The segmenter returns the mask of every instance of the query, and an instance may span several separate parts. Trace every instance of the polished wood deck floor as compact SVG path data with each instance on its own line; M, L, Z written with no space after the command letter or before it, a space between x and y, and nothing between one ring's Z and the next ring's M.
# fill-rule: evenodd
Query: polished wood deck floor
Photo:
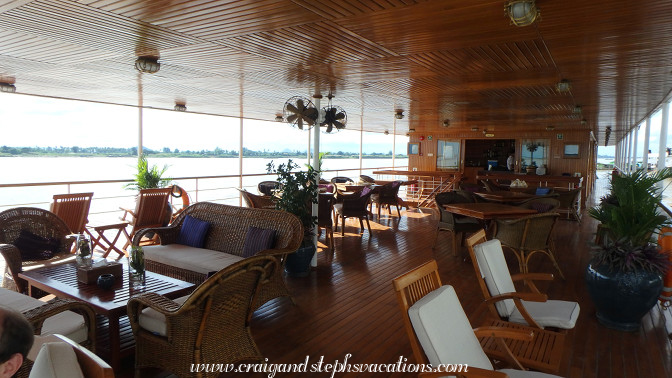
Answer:
M325 364L342 360L349 353L351 363L394 364L403 356L409 364L415 362L404 329L391 282L393 278L432 258L438 261L443 282L454 286L473 325L477 326L481 316L475 312L482 298L471 263L454 256L450 248L450 233L441 233L436 249L432 249L435 233L436 217L431 209L403 211L401 217L384 215L379 219L374 216L372 236L366 231L360 236L354 221L347 226L345 236L336 235L334 254L324 251L319 253L317 268L307 278L287 278L288 285L294 296L295 305L287 298L277 299L266 304L253 315L252 328L258 347L271 363L303 363L308 355L310 363L316 363L323 355ZM587 241L592 239L596 223L586 215L581 223L560 220L555 231L556 254L567 280L557 279L544 287L550 298L578 301L582 309L575 329L569 331L559 375L565 377L672 377L672 344L668 336L672 331L672 312L657 306L643 319L641 328L637 332L627 333L607 329L597 322L594 308L587 294L583 276L589 257ZM412 377L416 374L362 373L337 373L336 377ZM531 271L554 272L552 265L545 257L538 255L531 262ZM275 377L331 376L329 374L279 373ZM268 374L240 374L245 377L264 376ZM509 266L517 269L514 259L510 256Z

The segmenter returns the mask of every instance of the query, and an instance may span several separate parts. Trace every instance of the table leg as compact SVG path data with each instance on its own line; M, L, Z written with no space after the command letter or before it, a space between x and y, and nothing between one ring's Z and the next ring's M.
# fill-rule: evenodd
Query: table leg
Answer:
M116 371L120 368L120 353L121 355L120 346L120 335L119 316L114 316L110 315L108 318L110 323L108 323L110 348L109 353L110 362L110 366Z

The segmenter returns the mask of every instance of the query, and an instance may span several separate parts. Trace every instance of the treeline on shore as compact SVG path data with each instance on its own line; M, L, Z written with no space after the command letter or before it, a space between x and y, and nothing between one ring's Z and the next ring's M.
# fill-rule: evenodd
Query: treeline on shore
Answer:
M124 148L112 147L80 147L76 146L68 147L16 147L0 146L0 157L20 156L29 157L58 157L62 156L75 157L132 157L137 156L137 147ZM198 151L174 149L172 150L166 147L161 150L155 150L147 148L142 149L145 155L155 157L168 157L201 158L205 157L220 158L231 158L240 156L237 150L226 150L219 148L212 150L202 150ZM306 156L306 151L256 151L243 148L243 157L273 158L280 157L293 158L301 158ZM337 151L328 153L328 158L358 158L360 153ZM363 153L363 158L392 158L392 150L387 153ZM405 154L397 154L396 157L407 158Z

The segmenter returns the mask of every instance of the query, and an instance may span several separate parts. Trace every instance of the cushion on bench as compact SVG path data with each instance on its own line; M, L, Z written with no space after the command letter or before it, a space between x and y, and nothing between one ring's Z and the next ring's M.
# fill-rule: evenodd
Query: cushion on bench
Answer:
M165 315L162 314L151 308L144 308L139 317L138 322L141 327L151 332L162 336L166 336L166 328ZM188 295L172 300L175 302L181 304L185 302L189 297Z
M41 335L61 334L78 343L86 341L88 337L88 333L84 319L81 315L71 311L64 311L53 316L45 320L43 324ZM44 305L46 303L37 299L6 289L0 288L0 303L4 306L8 307L20 312L24 312Z
M243 259L243 257L212 250L187 246L179 244L166 244L168 245L144 246L143 249L146 259L160 263L177 267L206 275L210 272L220 270L230 265Z

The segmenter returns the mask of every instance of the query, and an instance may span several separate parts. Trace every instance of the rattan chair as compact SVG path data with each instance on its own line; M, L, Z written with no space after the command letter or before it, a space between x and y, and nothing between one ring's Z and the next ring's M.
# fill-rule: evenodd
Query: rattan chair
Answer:
M240 192L245 202L247 207L253 208L268 209L275 209L275 204L272 199L270 195L266 196L258 195L251 193L244 189L238 189Z
M371 177L366 175L360 175L359 178L360 183L371 184L375 184L376 180Z
M513 251L518 260L521 273L527 273L529 260L533 254L540 252L548 256L560 275L564 280L564 276L557 262L557 259L553 251L552 240L552 233L557 219L559 215L556 213L540 213L533 215L524 217L513 220L497 220L494 234L494 238L500 240L503 246Z
M61 218L68 226L71 232L79 234L86 231L86 225L88 221L88 215L93 194L92 192L88 193L64 194L54 195L50 210L52 212Z
M276 181L263 181L259 183L258 182L257 189L258 191L261 195L266 196L272 196L274 190L282 188L281 184Z
M335 185L335 184L340 183L350 184L354 184L354 180L348 177L338 176L331 178L330 182Z
M74 239L68 236L71 232L66 223L54 213L40 208L20 207L0 212L0 252L4 258L6 266L2 283L3 287L23 293L27 293L27 285L26 281L18 277L19 273L34 266L49 263L54 263L65 260L74 260L74 255L70 253ZM23 231L32 233L38 237L54 239L57 244L52 256L46 259L40 259L45 255L37 256L33 259L25 256L29 255L24 251L23 258L21 251L15 245Z
M416 363L421 364L468 364L468 372L486 374L494 368L488 358L499 361L503 361L516 368L523 370L527 368L552 373L557 372L560 365L565 335L561 333L537 329L496 319L491 320L480 328L472 329L453 288L449 286L442 286L436 261L432 259L417 268L394 279L393 284ZM524 372L514 371L515 376L529 376Z
M526 325L537 328L551 327L561 329L573 329L580 312L580 305L576 302L556 300L547 300L547 296L539 291L534 282L536 280L553 281L553 274L532 273L510 274L500 242L496 239L486 241L486 232L482 229L467 239L467 244L476 275L487 306L493 316L512 322ZM531 292L522 293L516 291L514 281L523 282Z
M484 187L486 192L509 190L509 188L504 186L502 186L493 181L489 180L485 179L487 180L480 180Z
M334 195L330 193L320 193L318 203L318 230L324 227L325 231L325 242L327 243L330 250L333 251L334 246L333 225L334 224L332 216L333 209L334 203Z
M581 188L578 188L567 191L558 191L558 196L557 198L560 202L560 207L556 210L560 214L566 215L567 219L571 219L575 220L580 223L581 221L581 217L579 211L579 205L578 201L580 200Z
M467 203L474 202L456 192L443 192L437 194L434 199L440 215L440 219L437 225L437 230L432 249L435 248L438 240L439 233L442 231L448 231L453 234L452 241L452 249L455 256L458 256L458 247L462 247L464 233L468 233L475 232L482 227L478 220L473 218L456 215L444 209L443 205L454 203Z
M401 217L399 204L402 200L398 197L398 193L402 182L400 181L393 181L382 186L377 189L377 193L373 193L371 196L371 204L376 203L378 217L380 218L381 208L386 206L388 210L388 214L391 215L391 206L393 205L396 207L399 217Z
M122 249L126 249L131 245L131 241L136 233L138 231L145 228L160 227L167 225L170 219L169 212L169 198L173 188L158 188L156 189L146 189L140 190L136 200L136 206L135 211L123 208L124 213L121 219L126 222L126 215L132 216L129 222L132 226L130 237ZM143 241L137 245L150 245L158 243L155 237L151 239Z
M136 343L135 350L135 360L136 376L141 368L156 367L167 370L180 377L219 377L219 372L202 372L195 373L191 371L192 364L224 364L247 360L263 361L263 356L257 348L250 331L250 320L255 299L259 286L271 276L277 267L277 261L273 256L262 255L244 259L216 273L204 282L190 295L174 301L154 293L145 293L129 300L127 310Z
M341 203L336 203L334 206L336 217L336 228L338 224L338 219L340 216L342 223L342 236L344 236L345 228L345 222L346 218L358 218L360 223L361 233L364 231L363 220L365 218L370 236L371 234L371 229L368 214L369 216L368 206L372 193L371 189L365 187L365 188L360 191L346 195L341 195L342 201Z

